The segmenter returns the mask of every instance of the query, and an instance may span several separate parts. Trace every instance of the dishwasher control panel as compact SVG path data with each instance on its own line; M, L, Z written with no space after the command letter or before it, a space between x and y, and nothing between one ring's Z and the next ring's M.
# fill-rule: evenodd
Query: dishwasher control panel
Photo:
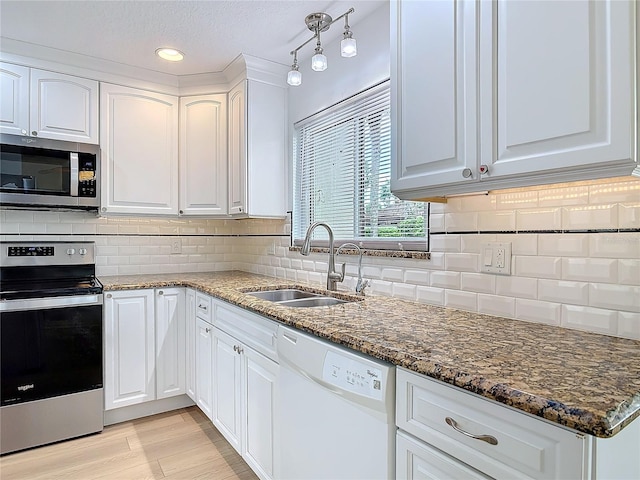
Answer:
M348 391L364 396L379 400L383 399L384 389L382 374L382 370L374 366L374 364L353 359L333 351L327 351L324 362L322 379L327 383Z

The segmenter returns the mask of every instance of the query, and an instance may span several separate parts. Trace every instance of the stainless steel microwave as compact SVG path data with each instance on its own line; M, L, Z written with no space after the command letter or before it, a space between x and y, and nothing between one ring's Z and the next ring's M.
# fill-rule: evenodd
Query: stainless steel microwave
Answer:
M69 208L91 210L97 210L100 204L99 147L94 145L4 134L0 134L0 206L10 206L26 208Z

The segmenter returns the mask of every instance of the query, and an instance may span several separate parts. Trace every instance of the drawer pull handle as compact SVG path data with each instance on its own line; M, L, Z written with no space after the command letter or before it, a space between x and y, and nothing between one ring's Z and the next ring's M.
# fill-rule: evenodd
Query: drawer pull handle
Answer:
M444 421L456 431L468 437L486 442L492 445L497 445L498 441L495 437L488 435L476 435L465 431L458 427L458 425L456 421L449 417L446 417Z
M199 308L206 311L207 309L207 307L205 305L199 304L198 307Z

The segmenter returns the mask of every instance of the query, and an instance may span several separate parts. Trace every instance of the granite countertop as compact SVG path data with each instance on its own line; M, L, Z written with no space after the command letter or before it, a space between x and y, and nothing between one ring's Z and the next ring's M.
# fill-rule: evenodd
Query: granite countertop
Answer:
M631 340L461 311L380 296L368 296L363 300L329 307L311 308L285 307L241 293L276 286L280 288L304 286L308 290L319 290L317 286L241 272L194 273L100 277L106 290L118 290L180 286L190 287L262 315L388 362L431 377L548 420L597 437L611 437L640 415L640 342ZM343 296L349 292L338 292Z

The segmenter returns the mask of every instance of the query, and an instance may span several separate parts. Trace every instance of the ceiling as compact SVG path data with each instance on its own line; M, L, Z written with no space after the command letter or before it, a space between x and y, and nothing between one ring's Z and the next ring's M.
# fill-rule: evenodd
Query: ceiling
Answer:
M50 1L0 0L0 33L2 37L164 73L178 75L220 72L237 56L242 53L284 64L292 63L289 52L312 36L303 19L311 12L326 12L335 18L354 6L356 12L348 17L356 40L358 22L370 13L388 3L388 0L311 1L303 0L253 0L229 1L225 0L121 1L88 0L80 1ZM173 47L185 53L185 60L176 63L168 62L157 57L154 51L160 47ZM323 35L323 44L342 35L344 23L341 19ZM311 56L313 45L307 45L300 53L301 57Z

